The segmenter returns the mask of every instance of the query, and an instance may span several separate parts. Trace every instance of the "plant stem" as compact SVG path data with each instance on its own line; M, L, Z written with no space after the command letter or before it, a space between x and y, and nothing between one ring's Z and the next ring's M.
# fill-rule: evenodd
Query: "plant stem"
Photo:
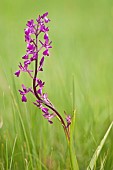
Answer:
M37 59L35 61L35 71L33 81L33 87L34 93L37 99L41 101L44 105L51 109L56 115L57 117L60 121L63 127L66 137L68 140L69 141L70 141L70 137L69 132L64 121L62 117L59 113L54 107L54 106L49 104L45 101L41 99L39 95L37 93L36 87L37 89L36 82L37 75L38 63L38 35L40 34L36 34L36 45L35 45L37 53Z

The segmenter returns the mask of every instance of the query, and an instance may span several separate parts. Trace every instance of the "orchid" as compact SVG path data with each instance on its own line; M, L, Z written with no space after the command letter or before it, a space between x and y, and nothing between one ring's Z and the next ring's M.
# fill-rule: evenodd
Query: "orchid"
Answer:
M25 55L22 56L23 64L21 62L19 65L19 70L16 71L15 74L18 78L20 76L22 72L24 72L28 74L32 80L32 87L26 87L23 83L22 86L22 90L19 90L19 92L21 96L22 102L27 102L27 93L30 93L34 95L36 99L37 100L33 101L33 104L40 109L43 113L43 117L48 120L48 121L51 125L53 122L53 118L55 117L59 118L58 119L61 123L64 129L64 131L68 140L70 140L69 127L71 123L71 117L70 115L66 115L66 122L61 115L56 109L52 103L48 98L48 97L47 93L43 93L43 89L45 84L40 78L39 80L38 73L44 70L43 69L43 68L45 60L50 54L50 49L53 47L51 46L52 42L49 38L49 28L47 25L50 21L50 19L48 17L48 12L47 12L42 15L39 15L35 22L33 19L29 20L26 25L27 26L24 31L25 35L25 41L27 45L26 46L26 51ZM29 67L32 64L36 65L34 70L30 70ZM43 37L43 40L39 38Z

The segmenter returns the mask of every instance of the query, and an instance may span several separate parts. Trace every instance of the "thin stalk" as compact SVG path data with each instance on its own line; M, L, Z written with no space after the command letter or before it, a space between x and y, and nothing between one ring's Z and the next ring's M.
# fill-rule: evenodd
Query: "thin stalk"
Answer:
M17 134L14 141L14 143L12 151L11 159L9 169L10 170L12 169L12 165L14 152L17 139Z
M79 170L79 167L78 162L76 156L75 150L74 146L73 135L75 124L75 116L76 112L74 110L74 112L71 125L70 126L70 141L68 143L70 157L71 165L71 169L74 170Z
M70 140L69 131L68 131L64 121L62 117L58 112L53 106L48 104L48 103L41 99L39 95L37 93L36 87L37 89L36 82L37 75L38 63L38 43L37 45L38 42L38 35L40 34L36 34L36 44L35 42L36 45L35 45L37 53L37 59L35 61L35 71L33 81L33 87L34 93L37 99L39 100L45 105L49 108L55 113L57 117L60 121L63 127L66 137L68 140L69 141Z
M6 170L8 170L8 151L7 140L6 141Z
M70 140L70 136L68 132L68 130L62 117L58 112L56 109L49 105L45 103L44 102L45 105L53 111L54 111L60 121L61 122L64 129L65 134L68 140L69 142Z

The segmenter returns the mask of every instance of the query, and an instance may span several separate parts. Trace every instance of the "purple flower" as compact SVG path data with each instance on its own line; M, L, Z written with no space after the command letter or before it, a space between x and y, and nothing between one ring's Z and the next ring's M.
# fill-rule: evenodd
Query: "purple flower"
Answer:
M52 47L50 44L53 42L49 42L48 34L45 34L44 36L45 42L43 44L42 41L40 41L41 45L47 49L43 51L43 55L45 56L49 56L49 48L53 48Z
M30 60L26 60L24 63L25 66L27 66L32 62Z
M43 96L44 102L45 100L48 104L48 97L47 93L44 93Z
M39 79L37 79L37 85L40 87L44 87L45 82L41 82L43 81Z
M22 102L27 102L26 94L33 91L31 90L33 89L29 88L27 89L22 83L22 89L24 90L19 90L20 94L22 97Z
M42 88L39 88L37 91L37 95L38 93L41 97L42 93Z
M27 102L27 99L25 95L23 95L22 98L22 102Z
M45 32L44 33L49 31L49 28L47 27L42 23L42 25L41 23L39 29L41 32Z
M28 69L28 63L26 62L25 61L24 66L22 66L21 62L19 66L20 70L17 72L21 71L20 72L28 72L29 73L34 71ZM21 73L19 73L19 74L20 74Z
M36 60L38 56L37 53L34 52L32 58L31 56L30 61L32 61Z
M36 20L38 24L42 23L41 18L40 14Z
M49 39L48 33L45 33L44 35L44 39L46 40L50 40Z
M22 84L22 88L25 93L29 92L29 88L28 91L24 84Z
M49 110L48 108L42 108L42 112L46 113L47 114Z
M21 58L24 59L28 59L28 55L26 54Z
M47 18L48 14L48 12L44 13L41 17L43 20L44 18L45 23L47 23L51 20Z
M19 70L15 72L15 74L18 78L20 74L20 70Z
M27 70L27 65L22 66L21 62L19 66L20 70L21 71L26 72Z
M34 21L35 20L29 20L26 25L29 27L34 27L35 26Z
M43 53L44 54L42 55L49 56L49 50L47 48Z
M46 13L45 13L40 17L44 19L44 17L47 17L48 13L47 11Z
M50 124L54 123L52 122L54 121L50 120L56 116L55 114L49 114L48 112L42 115L47 119Z
M31 32L29 28L26 28L24 32L25 32L25 40L28 44L31 40L30 34Z
M28 33L35 34L36 30L35 32L35 27L34 20L29 20L31 21L28 21L26 25L29 26L26 28L28 28L30 32Z
M51 114L49 113L49 109L42 106L41 107L42 112L44 112L43 116L47 119L50 124L52 124L53 123L51 119L56 116L55 114Z
M34 51L35 50L35 46L34 45L29 43L28 45L27 43L27 49L30 51Z
M37 106L39 108L41 108L42 102L41 100L35 100L37 101L32 103Z
M69 115L66 116L67 128L70 126L71 122L71 116Z

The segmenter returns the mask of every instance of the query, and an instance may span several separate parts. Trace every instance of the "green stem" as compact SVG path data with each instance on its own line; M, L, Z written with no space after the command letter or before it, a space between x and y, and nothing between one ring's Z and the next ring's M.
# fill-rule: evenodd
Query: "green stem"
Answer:
M69 148L70 159L71 165L71 169L74 170L79 170L78 162L76 157L75 150L73 143L69 142L69 146L68 144Z
M79 170L79 167L76 155L74 146L73 135L75 124L75 110L74 112L71 125L70 126L70 141L68 141L69 152L70 156L71 168L73 170Z

